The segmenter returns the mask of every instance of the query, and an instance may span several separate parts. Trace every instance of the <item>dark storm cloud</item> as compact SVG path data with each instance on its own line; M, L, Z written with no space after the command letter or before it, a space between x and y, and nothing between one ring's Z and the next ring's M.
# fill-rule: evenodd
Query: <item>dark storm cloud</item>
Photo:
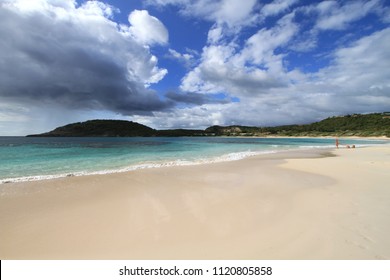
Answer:
M176 103L182 103L192 105L216 104L226 104L232 102L232 100L231 99L226 97L227 96L221 96L214 94L204 94L188 92L189 93L184 93L168 92L165 96Z
M91 4L87 7L76 7L71 4L65 8L52 5L37 5L30 9L19 6L11 1L0 6L0 36L1 40L0 45L0 97L6 97L23 103L58 104L68 108L106 109L126 115L137 114L148 114L153 111L160 110L165 110L173 106L173 102L162 102L155 92L146 88L145 85L157 82L166 75L166 70L157 68L157 59L150 54L149 50L134 40L125 27L119 27L106 17L108 6L96 5Z

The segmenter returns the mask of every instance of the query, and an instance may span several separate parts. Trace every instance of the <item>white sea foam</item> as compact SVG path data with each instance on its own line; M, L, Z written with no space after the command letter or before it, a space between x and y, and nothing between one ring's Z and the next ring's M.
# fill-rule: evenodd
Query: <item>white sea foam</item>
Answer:
M321 145L321 146L319 145L315 146L317 145L314 145L310 146L298 146L300 150L301 149L330 149L336 147L333 145Z
M61 178L78 176L95 175L104 175L108 174L128 172L143 169L160 168L164 167L183 166L190 166L214 163L233 161L240 160L249 157L264 154L268 154L275 153L278 151L272 150L265 151L250 151L231 153L223 155L210 158L202 158L194 160L182 160L180 159L172 161L152 162L148 162L132 165L126 167L115 169L110 169L95 171L84 171L60 174L50 175L41 175L20 177L14 178L10 178L0 179L0 184L13 183L33 181L37 181L55 179Z

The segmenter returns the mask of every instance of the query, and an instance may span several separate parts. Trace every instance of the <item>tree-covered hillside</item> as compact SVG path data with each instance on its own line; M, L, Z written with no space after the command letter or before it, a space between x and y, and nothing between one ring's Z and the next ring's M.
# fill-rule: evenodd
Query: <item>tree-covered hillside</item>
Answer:
M90 121L74 123L59 127L49 132L37 135L29 135L29 136L52 137L95 137L99 136L106 137L134 137L139 136L141 137L156 136L157 134L156 130L141 124L135 122L120 120L90 120Z
M356 114L337 117L331 117L315 123L303 125L290 125L271 127L258 127L236 126L220 127L222 126L213 126L206 129L206 131L214 135L235 136L264 136L268 135L285 136L360 136L364 137L369 136L385 136L390 137L390 113L376 113L372 114Z
M78 123L71 124L57 128L52 131L41 134L28 136L51 137L77 137L92 136L115 137L148 137L152 136L167 137L192 136L359 136L363 137L372 136L385 136L390 137L390 113L376 113L362 115L358 114L336 117L331 117L315 123L303 125L290 125L271 127L228 126L212 126L204 130L173 129L171 130L156 130L141 124L134 122L118 120L94 120Z

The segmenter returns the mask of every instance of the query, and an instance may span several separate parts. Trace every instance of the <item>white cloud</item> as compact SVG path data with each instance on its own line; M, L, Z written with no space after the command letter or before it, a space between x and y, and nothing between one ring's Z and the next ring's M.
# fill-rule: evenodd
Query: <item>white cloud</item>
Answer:
M338 3L338 1L323 1L317 5L316 9L317 13L318 11L319 17L316 24L316 28L323 30L327 30L332 29L341 30L347 28L349 24L362 18L371 12L376 12L380 10L380 0L371 0L369 1L352 1L348 2L343 5Z
M208 40L197 65L184 76L181 85L181 90L202 94L221 93L239 97L240 101L228 104L209 104L159 113L159 119L154 123L163 127L180 127L188 123L186 119L191 118L191 123L203 127L214 124L228 124L269 125L309 122L330 116L354 112L369 112L389 110L390 106L390 78L389 33L387 29L363 38L346 47L324 54L332 57L331 64L314 73L304 73L297 69L287 69L290 51L312 51L317 47L319 35L325 30L340 30L349 28L354 22L372 13L378 16L385 22L386 14L382 1L322 1L317 4L298 6L299 1L274 1L263 6L258 15L254 13L256 5L244 13L250 19L246 21L234 21L227 10L218 14L212 10L223 1L214 1L212 5L203 8L200 4L208 1L178 1L165 2L180 6L182 13L186 13L191 10L194 17L201 17L214 22L208 33ZM266 17L275 17L277 21L274 26L261 28L247 38L239 37L243 44L238 42L236 35L240 35L241 28L257 22L261 27ZM309 16L306 21L295 22L298 12L300 17ZM229 21L234 28L228 28L226 23L221 23L222 17ZM216 109L220 114L210 116Z
M110 5L97 1L88 1L83 4L79 9L83 14L91 16L92 15L96 15L94 16L101 17L112 18L114 13L119 11L120 10ZM54 2L50 2L50 4L57 3L61 1L52 1ZM72 6L70 6L65 6L65 8L68 8Z
M222 43L214 44L204 47L200 64L183 78L181 89L187 91L209 93L227 92L236 96L253 96L264 93L267 89L281 87L286 85L288 78L284 70L283 61L283 55L274 53L275 49L288 43L298 31L298 27L292 22L293 14L289 14L280 19L274 27L268 29L264 28L260 30L249 38L241 49L233 42L223 45Z
M174 4L179 6L183 14L195 17L201 17L215 22L208 34L208 44L204 48L198 65L188 72L182 80L180 89L184 91L206 93L215 93L226 92L235 96L252 96L261 93L270 88L285 86L288 76L284 73L283 54L274 54L275 49L283 46L291 40L298 31L298 26L293 22L294 12L279 19L275 27L269 28L263 28L245 40L246 42L243 47L236 43L237 37L230 35L239 33L242 28L253 23L260 16L254 13L258 5L255 1L240 1L236 0L214 1L203 0L193 1L182 1L149 1L149 4L162 5ZM286 10L297 1L294 0L280 1L264 6L262 11L268 15L276 15Z
M49 6L52 8L57 9L59 8L70 9L74 8L76 5L76 1L74 0L64 0L62 1L58 0L53 0L49 4L47 0L37 0L33 1L29 0L2 0L2 4L1 5L6 8L11 8L16 9L25 13L34 12L40 11L40 10L49 8Z
M229 110L233 107L229 104L221 105L223 104L208 104L200 106L181 108L165 112L156 112L153 118L146 116L141 116L137 117L137 120L158 129L177 128L185 128L194 129L205 128L211 125L218 125L225 124L227 114L223 110Z
M186 75L183 79L181 87L182 91L209 93L218 93L226 90L225 86L220 83L229 77L226 64L228 60L234 53L234 48L229 46L213 45L204 48L200 64Z
M271 83L271 73L254 68L250 69L240 66L234 60L244 54L229 46L209 46L205 48L200 65L186 75L183 81L183 89L206 93L215 92L228 92L239 97L241 101L227 104L208 104L197 107L178 109L168 112L158 112L159 119L148 119L157 126L166 127L182 127L188 125L187 119L197 127L205 127L215 124L227 125L238 124L261 126L262 125L276 125L298 123L308 123L334 115L341 115L349 113L363 113L383 111L388 111L390 107L390 48L390 28L363 37L346 47L335 50L332 54L333 59L330 65L322 68L319 72L305 74L296 70L280 72L281 80L277 78L276 82L285 81L280 85ZM288 43L289 36L281 36L286 39L276 39L275 46Z
M152 55L149 60L149 61L145 62L150 66L151 71L146 73L147 76L144 79L144 85L148 87L149 86L152 84L158 83L159 81L163 79L168 72L168 70L166 69L161 69L157 67L158 60L156 56Z
M183 60L188 61L192 59L193 59L193 55L191 54L186 53L182 54L172 49L169 49L169 53L175 58L179 60Z
M168 31L164 25L155 17L149 15L148 11L144 10L135 10L130 13L128 19L131 25L129 29L130 33L133 35L136 40L142 43L147 45L156 44L168 44Z
M363 94L374 94L371 90L375 90L377 94L390 96L389 92L390 86L390 47L390 27L381 31L376 32L371 35L362 38L347 47L336 50L334 54L334 60L331 66L325 68L320 71L317 76L325 84L340 88L345 92L352 95Z
M225 32L223 27L219 25L215 24L214 24L212 28L211 27L208 33L207 42L210 44L217 44L223 37Z
M298 0L277 0L265 5L264 6L261 10L261 14L265 17L278 15L279 14L284 12L290 8L292 6L298 2Z
M274 54L274 50L279 47L286 45L293 37L297 33L299 29L298 25L293 22L294 14L292 13L283 17L271 28L263 28L256 33L247 40L246 47L242 52L245 54L245 58L252 61L256 64L266 64L273 60Z
M169 52L169 56L168 57L175 59L181 63L182 63L187 67L193 66L195 63L195 57L193 53L180 53L177 51L173 49L169 49L168 52Z
M146 4L160 6L175 5L179 7L182 14L189 17L197 17L218 23L220 25L225 24L231 28L252 23L257 18L253 13L257 3L256 0L200 0L148 0Z
M251 14L256 3L256 0L248 0L244 1L234 0L224 0L219 2L219 7L214 12L213 16L215 21L218 23L226 23L230 27L234 26L238 24L241 24L248 21L248 19L251 19Z

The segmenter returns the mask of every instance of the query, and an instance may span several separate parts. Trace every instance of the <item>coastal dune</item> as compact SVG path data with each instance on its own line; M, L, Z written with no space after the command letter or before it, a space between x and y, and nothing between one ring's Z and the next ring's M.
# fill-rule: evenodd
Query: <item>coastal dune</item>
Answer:
M256 156L237 161L191 166L179 166L140 170L124 173L62 178L58 179L0 185L0 259L390 259L390 215L390 146L381 146L353 149L298 151Z

